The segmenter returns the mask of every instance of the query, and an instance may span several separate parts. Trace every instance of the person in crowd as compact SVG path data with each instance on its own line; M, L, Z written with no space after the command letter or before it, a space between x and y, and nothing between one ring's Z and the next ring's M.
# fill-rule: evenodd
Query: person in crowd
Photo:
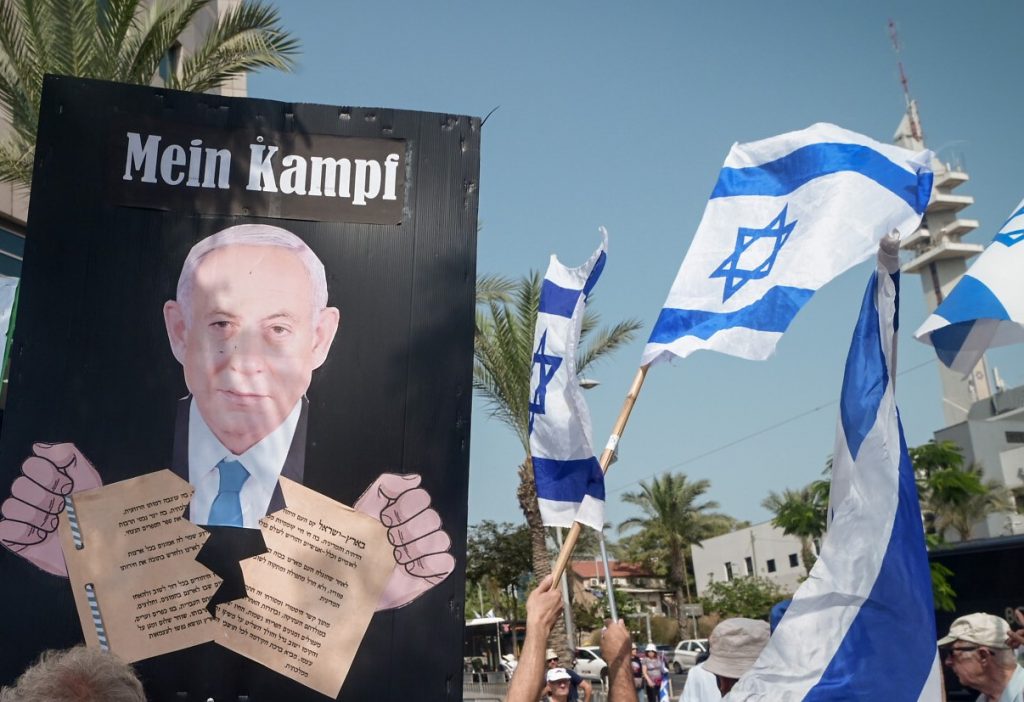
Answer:
M657 647L652 643L648 643L645 648L645 657L642 659L644 686L647 702L658 702L662 679L668 672L662 659L658 655Z
M571 678L568 670L560 667L555 667L548 670L546 674L546 678L548 691L547 699L551 702L567 702L569 698L571 683Z
M710 655L703 664L703 669L715 676L717 689L721 696L727 695L739 678L750 669L769 640L770 632L769 624L763 621L744 618L732 618L724 620L717 625L709 637ZM717 699L712 696L696 698L702 701Z
M1024 664L1024 606L1019 606L1013 609L1006 644L1016 651L1018 664Z
M631 644L630 665L636 695L638 702L642 702L645 697L644 690L643 665L642 660L638 653L636 644Z
M938 641L939 647L945 650L945 665L951 668L963 685L973 688L981 692L976 702L1024 702L1024 669L1017 662L1008 641L1011 629L1004 619L987 613L974 613L956 619L951 626L948 635Z
M716 676L712 673L706 670L703 661L689 669L682 693L679 698L679 702L719 702L722 698Z
M593 693L593 689L591 683L583 678L572 669L565 669L570 678L569 702L578 702L580 698L580 694L582 691L583 698L583 702L590 702ZM547 649L545 657L548 669L549 670L561 667L557 654L551 649Z
M547 640L554 625L562 611L562 600L560 591L552 586L552 579L550 575L543 579L529 596L526 605L527 616L526 627L526 634L517 665L510 681L506 702L536 702L540 699L545 682L545 667L544 654Z
M43 652L39 659L19 677L13 687L4 687L0 692L0 702L146 702L143 686L131 666L109 653L80 645L66 650L51 650Z

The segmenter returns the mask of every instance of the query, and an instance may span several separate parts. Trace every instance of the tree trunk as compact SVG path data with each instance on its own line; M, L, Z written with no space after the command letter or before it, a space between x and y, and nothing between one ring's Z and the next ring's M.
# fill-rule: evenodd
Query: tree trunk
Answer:
M520 481L517 493L518 500L530 531L534 574L539 581L551 573L553 565L546 546L545 529L541 517L537 500L531 460L528 456L518 469ZM559 655L560 660L567 668L571 666L575 646L570 646L566 631L564 618L559 618L554 625L548 643ZM557 582L554 587L561 587Z
M675 584L677 603L677 610L676 615L681 631L685 630L685 619L682 612L684 593L686 603L690 602L690 596L687 569L685 559L685 553L678 544L673 542L670 546L670 578Z

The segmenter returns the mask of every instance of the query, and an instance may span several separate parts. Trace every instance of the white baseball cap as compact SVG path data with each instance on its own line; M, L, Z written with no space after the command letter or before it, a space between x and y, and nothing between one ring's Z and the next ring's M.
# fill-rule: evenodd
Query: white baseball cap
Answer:
M571 680L571 677L565 668L556 668L558 667L547 670L546 677L547 682L553 682L561 680Z
M985 613L974 613L958 618L952 623L948 635L937 642L937 646L944 646L952 643L957 640L961 640L994 649L1007 649L1006 640L1008 636L1009 626L1005 620L997 616Z

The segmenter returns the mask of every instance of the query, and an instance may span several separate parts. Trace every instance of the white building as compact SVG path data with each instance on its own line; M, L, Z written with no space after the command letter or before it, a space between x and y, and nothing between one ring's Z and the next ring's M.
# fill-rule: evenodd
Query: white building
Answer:
M701 597L713 581L726 581L749 575L755 575L775 581L785 592L793 592L807 572L801 557L801 543L798 537L787 535L769 521L703 541L691 548L691 553L696 581L697 593Z

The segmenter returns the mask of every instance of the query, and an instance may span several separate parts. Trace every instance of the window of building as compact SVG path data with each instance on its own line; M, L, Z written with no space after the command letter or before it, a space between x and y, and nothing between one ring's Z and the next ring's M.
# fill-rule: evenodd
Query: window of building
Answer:
M745 561L746 571L747 575L754 575L754 569L753 562L751 557L745 557Z
M172 77L177 75L180 65L182 48L180 43L175 43L162 58L157 71L165 86L169 83Z
M733 572L732 563L726 561L725 566L726 580L731 581L734 576Z
M789 563L790 567L798 567L799 563L797 554L794 553L789 555Z
M1008 431L1005 433L1006 443L1015 443L1024 444L1024 431Z
M776 564L775 559L768 559L766 563L767 572L772 573L776 572Z

